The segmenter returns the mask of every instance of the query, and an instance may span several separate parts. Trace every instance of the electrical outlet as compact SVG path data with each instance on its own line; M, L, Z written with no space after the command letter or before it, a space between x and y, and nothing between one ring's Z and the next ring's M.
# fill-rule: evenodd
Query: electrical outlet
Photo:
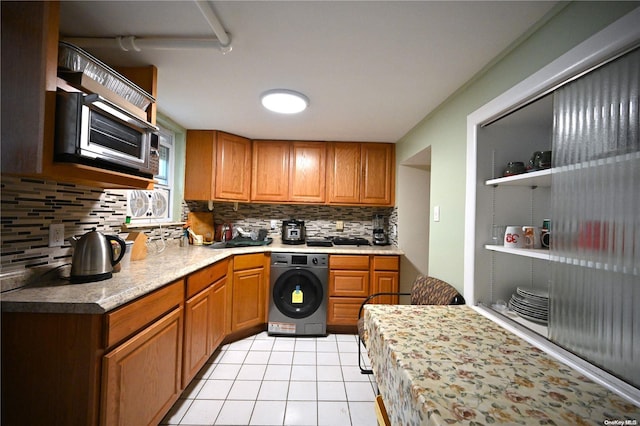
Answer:
M64 245L64 224L51 224L49 227L49 247L60 247Z
M336 231L340 231L340 232L344 230L344 222L342 221L336 221Z
M270 228L271 230L275 230L277 226L277 220L271 220L270 223Z

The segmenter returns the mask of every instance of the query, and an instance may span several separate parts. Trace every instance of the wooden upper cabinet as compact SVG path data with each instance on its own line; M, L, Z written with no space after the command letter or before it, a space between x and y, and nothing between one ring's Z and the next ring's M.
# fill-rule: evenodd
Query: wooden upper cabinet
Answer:
M214 199L214 176L216 152L215 135L215 131L201 130L188 130L186 138L186 160L185 177L184 198L187 200L210 200Z
M288 201L289 187L289 167L290 143L285 141L277 141L262 140L253 142L253 150L252 154L253 162L252 168L251 201L276 201L283 202Z
M316 203L324 203L325 199L326 163L326 144L322 142L292 142L290 153L289 195L288 199L293 202Z
M330 143L328 149L328 170L327 174L328 194L328 202L335 204L360 204L361 164L360 143Z
M393 192L395 163L394 158L394 145L383 143L362 143L361 149L362 182L360 196L360 202L365 204L384 205L392 205L394 202Z
M330 143L328 150L328 162L327 185L328 203L337 204L383 205L388 206L393 205L394 201L395 166L394 145L385 143L338 143Z
M253 142L253 160L252 175L251 200L262 202L317 203L324 203L325 199L326 159L326 144L321 142L304 142L257 140Z
M2 73L1 80L2 92L1 167L2 173L23 176L43 177L62 182L69 182L103 188L153 188L153 180L120 172L110 171L86 165L54 161L55 114L56 104L58 43L59 39L59 1L35 2L2 2ZM155 112L155 105L149 108Z
M249 201L250 197L251 173L251 141L246 138L222 132L216 132L216 149L215 186L215 199L235 201Z
M222 132L211 130L188 130L186 139L185 200L213 200L248 201L250 193L251 165L251 140L242 137Z

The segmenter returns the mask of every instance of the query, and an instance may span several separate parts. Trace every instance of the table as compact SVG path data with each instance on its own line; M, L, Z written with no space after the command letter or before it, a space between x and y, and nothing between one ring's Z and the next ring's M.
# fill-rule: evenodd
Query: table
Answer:
M609 425L640 425L640 408L574 370L467 306L365 305L365 327L368 332L367 348L377 383L392 425L504 424Z

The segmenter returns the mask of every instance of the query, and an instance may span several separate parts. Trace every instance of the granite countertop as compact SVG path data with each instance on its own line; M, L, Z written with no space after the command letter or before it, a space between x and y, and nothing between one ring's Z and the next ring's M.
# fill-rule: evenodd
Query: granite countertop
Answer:
M305 245L288 245L275 241L267 246L260 246L224 249L215 249L208 246L197 246L179 247L175 244L168 245L164 251L155 254L151 248L145 260L131 261L110 279L102 281L82 284L71 284L63 278L44 278L45 270L41 279L31 280L31 283L21 288L0 294L2 311L9 312L73 313L88 314L103 314L200 269L231 256L239 254L269 252L319 253L334 254L365 254L398 255L405 254L402 250L393 246L355 246L309 247Z

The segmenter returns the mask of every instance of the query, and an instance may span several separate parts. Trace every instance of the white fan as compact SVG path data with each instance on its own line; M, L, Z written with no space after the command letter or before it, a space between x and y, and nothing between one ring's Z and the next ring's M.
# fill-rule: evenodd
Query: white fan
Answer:
M128 205L131 213L132 218L144 218L149 210L149 205L150 199L148 193L149 191L138 190L134 190L129 193Z
M155 189L153 190L132 190L128 191L127 215L133 220L143 221L152 219L157 220L169 219L169 190L165 189Z
M150 199L151 203L151 210L154 217L166 217L168 206L168 202L167 195L158 191L154 191Z

